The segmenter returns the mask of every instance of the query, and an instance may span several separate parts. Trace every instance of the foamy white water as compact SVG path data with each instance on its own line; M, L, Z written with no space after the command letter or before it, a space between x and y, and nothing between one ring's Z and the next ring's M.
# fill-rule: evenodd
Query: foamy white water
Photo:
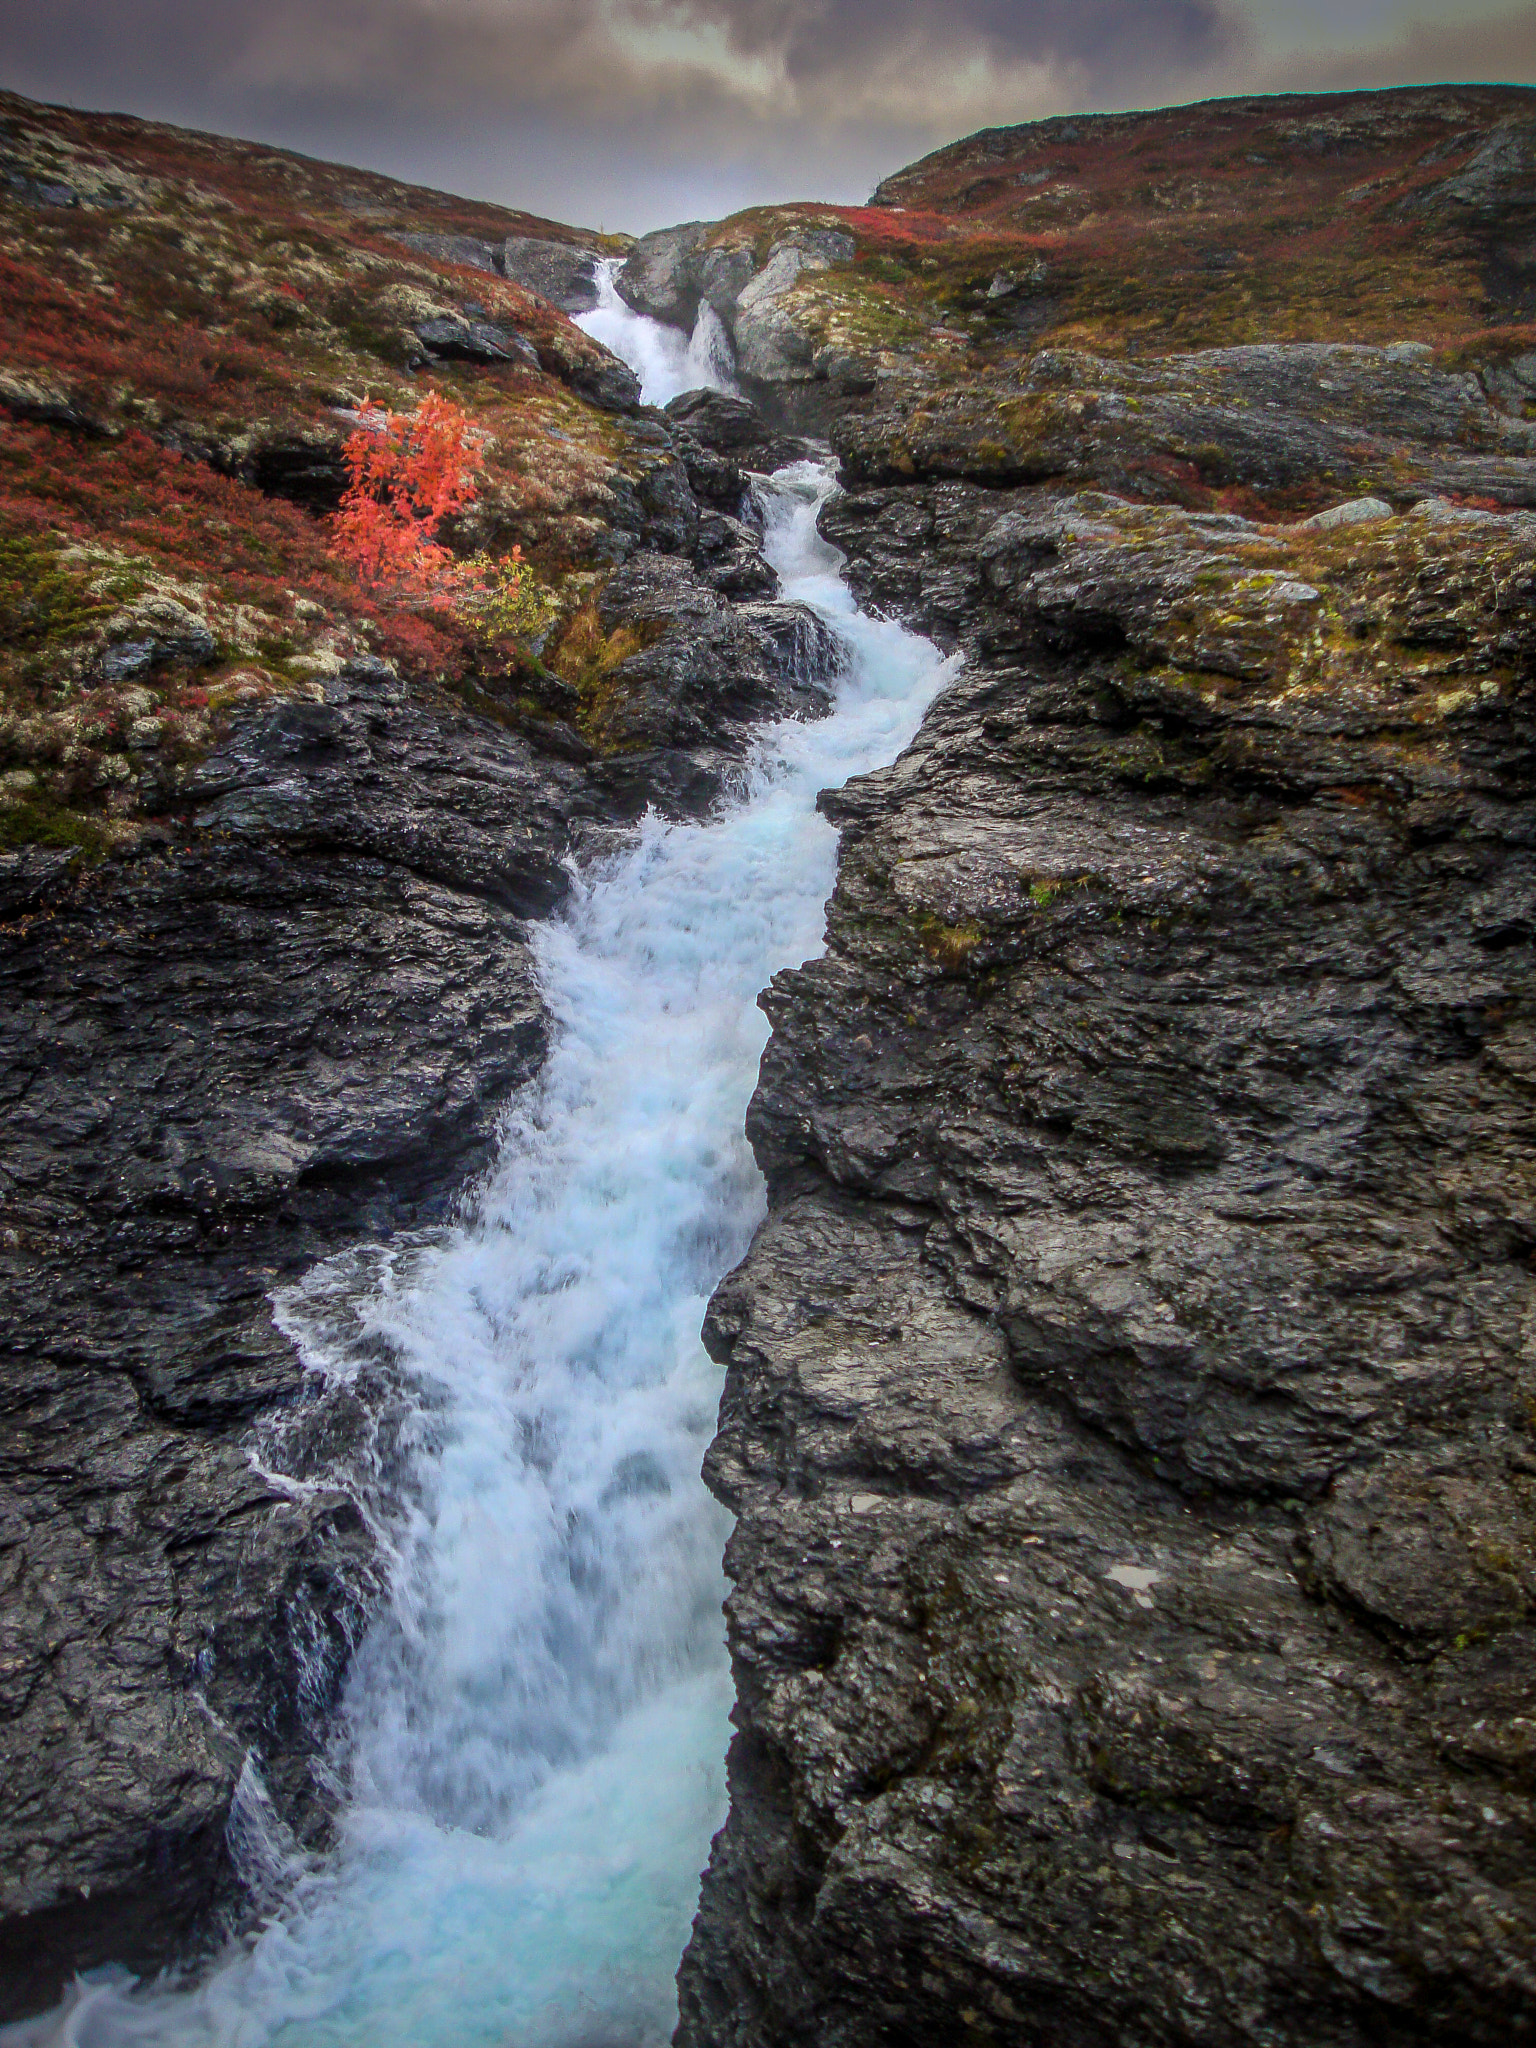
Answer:
M702 303L691 335L634 312L618 295L614 282L621 263L609 259L597 265L598 306L574 323L627 362L640 378L642 402L662 407L684 391L708 388L737 396L734 354L728 332L711 306Z
M927 642L856 613L814 524L829 475L802 464L761 487L769 553L787 589L828 615L853 649L832 716L764 734L746 798L706 823L644 822L632 846L580 880L566 912L537 933L538 968L558 1032L544 1072L509 1106L499 1163L467 1221L389 1267L335 1328L335 1266L283 1310L315 1370L344 1372L348 1340L370 1331L391 1337L420 1402L419 1494L399 1542L392 1594L351 1675L344 1706L346 1798L337 1850L322 1865L292 1864L273 1919L194 1988L140 1987L110 1971L78 1984L59 2013L0 2032L14 2048L661 2048L676 2021L674 1980L711 1834L723 1818L729 1682L720 1609L725 1518L698 1478L720 1387L697 1334L709 1293L746 1249L763 1209L761 1184L741 1129L767 1030L754 998L776 969L820 951L836 836L813 809L817 790L896 755L947 671Z

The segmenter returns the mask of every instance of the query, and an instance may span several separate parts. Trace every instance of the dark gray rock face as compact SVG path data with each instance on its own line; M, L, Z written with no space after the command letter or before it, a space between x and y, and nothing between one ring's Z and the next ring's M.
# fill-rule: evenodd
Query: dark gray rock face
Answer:
M536 349L525 338L494 322L455 315L445 315L437 318L418 320L414 332L429 356L436 360L494 364L521 360L537 366L539 359Z
M1536 1408L1530 1077L1536 1070L1536 602L1530 518L1426 502L1405 518L1309 529L957 482L858 490L826 518L874 601L938 627L968 658L901 762L823 800L844 834L825 959L778 977L764 1002L774 1025L748 1127L771 1186L769 1221L710 1309L707 1341L728 1372L709 1482L736 1513L728 1617L739 1699L728 1824L717 1839L681 1981L680 2048L862 2048L923 2041L1302 2048L1522 2041L1536 2036Z
M805 605L770 601L778 585L771 569L745 546L751 532L740 524L728 557L738 565L733 581L746 581L740 564L756 562L758 573L750 581L766 594L733 604L720 594L720 581L676 556L639 552L611 577L599 607L604 624L639 627L645 645L614 669L601 715L602 737L613 754L591 770L620 804L638 814L654 787L666 789L673 808L700 813L739 779L754 727L768 719L822 716L830 706L830 682L844 659L839 642Z
M265 434L242 460L229 462L226 467L269 495L290 499L321 515L336 511L351 479L345 465L343 436L301 431Z
M52 1997L68 1971L110 1958L158 1964L227 1881L226 1822L249 1754L289 1825L311 1840L325 1823L317 1778L331 1697L375 1589L373 1540L339 1482L362 1412L316 1399L272 1316L271 1293L337 1244L437 1219L463 1176L486 1158L499 1102L540 1063L546 1027L527 957L524 920L555 902L574 828L598 807L578 770L540 757L498 728L412 703L387 675L354 670L319 703L292 704L244 722L198 775L186 813L157 848L83 876L57 855L4 937L0 1056L8 1132L0 1199L5 1424L0 1462L4 1802L0 1824L0 2008L9 2016ZM297 1433L286 1468L333 1479L304 1498L260 1476L249 1461L249 1427L286 1409Z
M711 512L701 517L695 554L706 579L714 589L735 600L777 596L778 578L763 554L760 536L748 522Z
M702 250L710 223L694 222L646 234L637 241L615 279L619 295L635 310L668 324L691 330L696 319L702 292Z
M392 234L390 238L422 254L435 259L459 264L493 274L502 274L504 270L501 250L494 244L472 236L444 233L410 231Z
M500 267L505 275L535 291L571 315L588 312L598 304L597 274L598 250L534 237L507 237L500 251Z
M589 312L598 302L596 271L601 251L588 246L529 236L509 236L497 244L466 235L425 232L394 233L390 238L429 257L504 276L529 288L570 314Z
M618 412L635 411L640 404L640 380L627 364L594 345L593 353L567 368L563 359L547 351L539 356L542 366L556 374L562 375L576 392L604 410Z
M844 413L830 437L850 479L865 483L951 478L1005 485L1057 480L1161 500L1239 484L1271 495L1325 483L1339 492L1373 491L1401 506L1434 491L1489 497L1512 507L1536 503L1536 426L1494 405L1475 374L1437 369L1426 346L1308 343L1213 349L1141 362L1108 360L1079 351L1049 348L936 394L922 407ZM1000 432L1000 414L1015 424Z
M775 426L749 401L710 390L682 393L664 408L670 420L699 442L734 459L743 469L767 472L800 461L825 455L825 445Z

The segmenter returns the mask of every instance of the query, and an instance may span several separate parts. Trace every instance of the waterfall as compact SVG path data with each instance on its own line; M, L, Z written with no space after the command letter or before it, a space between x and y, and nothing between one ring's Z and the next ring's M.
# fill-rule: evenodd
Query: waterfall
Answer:
M343 1706L345 1799L333 1852L296 1860L269 1923L193 1984L134 1987L126 1971L93 1972L54 2013L0 2033L16 2048L663 2048L676 2021L674 1975L696 1905L698 1874L725 1809L723 1764L731 1690L720 1612L725 1517L698 1477L718 1405L719 1379L698 1338L707 1297L747 1247L765 1204L742 1124L767 1030L754 998L776 969L820 951L837 838L814 808L817 791L894 757L947 672L929 643L857 613L815 524L831 472L802 463L757 486L769 554L790 596L811 604L850 649L830 717L776 725L760 736L745 796L701 823L646 818L629 844L581 877L564 912L536 932L537 963L556 1033L545 1069L507 1108L498 1162L460 1224L387 1261L365 1262L366 1287L339 1287L335 1260L281 1307L314 1370L340 1372L359 1337L387 1341L421 1410L413 1502L397 1529L392 1592L353 1668ZM260 1833L261 1793L253 1786L247 1819Z
M702 301L691 336L633 311L618 295L615 280L621 263L610 258L597 265L598 306L577 318L576 324L631 366L641 380L641 398L645 404L661 406L684 391L706 388L737 396L734 356L729 335L718 315L708 303Z

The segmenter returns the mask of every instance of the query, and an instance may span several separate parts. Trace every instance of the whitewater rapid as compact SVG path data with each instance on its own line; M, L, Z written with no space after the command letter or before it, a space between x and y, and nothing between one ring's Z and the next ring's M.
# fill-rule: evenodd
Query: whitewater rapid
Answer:
M725 1809L723 1766L731 1692L720 1611L726 1518L698 1477L718 1406L718 1376L698 1338L708 1295L748 1247L764 1198L742 1125L767 1029L754 999L776 969L820 951L836 836L814 809L817 790L894 757L947 672L929 644L856 612L815 522L830 472L803 464L757 486L770 556L790 596L815 605L847 640L852 658L829 718L765 731L743 796L704 823L646 818L628 847L578 877L566 910L535 933L536 962L555 1031L546 1068L507 1108L498 1164L457 1227L375 1264L361 1294L333 1262L279 1308L315 1372L341 1374L361 1337L390 1343L419 1408L413 1507L393 1533L394 1583L345 1689L339 1761L346 1789L336 1849L325 1860L288 1859L263 1827L255 1772L241 1808L256 1855L274 1857L272 1918L194 1986L138 1986L112 1970L78 1982L61 2011L0 2034L17 2048L661 2048L676 2021L674 1975L696 1905L699 1872Z
M737 396L734 353L725 326L708 302L702 302L691 334L636 313L617 295L616 280L621 263L609 258L597 264L598 305L574 323L625 360L639 375L642 402L662 407L685 391L706 388Z

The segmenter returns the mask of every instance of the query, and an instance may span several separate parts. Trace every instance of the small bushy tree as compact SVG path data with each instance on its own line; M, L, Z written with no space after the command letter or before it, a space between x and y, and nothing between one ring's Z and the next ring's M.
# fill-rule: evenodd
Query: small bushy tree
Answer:
M349 438L343 453L350 481L332 524L336 550L373 592L412 602L451 602L461 583L460 564L437 537L443 521L472 504L483 456L468 416L451 400L429 391L409 416L363 403L361 427Z
M460 566L466 573L466 584L459 597L460 610L483 639L531 642L546 631L559 609L555 596L539 582L522 555L521 547L515 545L508 556L496 558L482 552Z
M374 594L412 605L455 610L486 640L530 641L547 628L557 609L553 596L540 585L518 546L503 558L480 553L466 560L457 559L438 537L444 521L473 503L483 458L481 439L463 408L437 392L427 392L412 415L362 405L362 424L349 440L343 453L351 481L332 524L336 550Z

